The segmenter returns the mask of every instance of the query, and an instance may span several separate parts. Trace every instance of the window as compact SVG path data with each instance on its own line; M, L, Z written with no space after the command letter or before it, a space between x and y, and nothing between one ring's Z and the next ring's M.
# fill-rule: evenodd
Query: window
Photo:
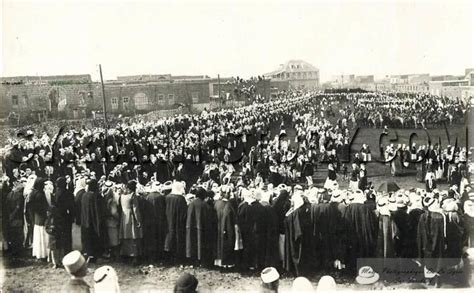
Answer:
M123 97L123 104L125 105L129 103L129 97Z
M163 105L164 103L164 98L165 100L164 95L165 94L159 94L158 97L158 104Z
M174 98L174 94L168 94L168 104L170 104L170 105L175 103Z
M199 103L199 92L193 92L192 95L192 103Z
M111 100L111 105L113 110L119 109L118 108L118 98L116 97L112 97Z
M135 105L137 109L142 110L147 109L149 103L147 95L143 93L137 93L134 97Z
M13 95L12 98L12 105L14 106L18 106L19 102L18 100L18 96L17 95Z

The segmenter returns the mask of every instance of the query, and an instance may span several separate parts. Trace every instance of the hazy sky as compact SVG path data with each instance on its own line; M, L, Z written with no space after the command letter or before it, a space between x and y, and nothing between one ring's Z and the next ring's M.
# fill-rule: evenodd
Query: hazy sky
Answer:
M233 75L248 76L262 74L273 70L289 59L304 59L320 69L322 81L331 79L334 74L373 74L378 75L408 73L463 74L466 67L474 67L474 2L392 1L376 2L333 1L327 2L303 1L280 2L276 1L158 1L151 2L103 1L52 1L44 3L2 0L2 58L1 70L3 76L26 75L75 74L88 73L98 79L97 64L102 63L105 79L113 79L118 75L170 73L175 75L182 74Z

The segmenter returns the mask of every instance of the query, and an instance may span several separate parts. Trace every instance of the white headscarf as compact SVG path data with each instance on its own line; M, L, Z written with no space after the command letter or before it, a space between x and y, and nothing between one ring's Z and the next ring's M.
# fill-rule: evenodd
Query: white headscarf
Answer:
M28 197L31 192L32 192L35 181L37 177L37 176L33 174L28 177L26 182L25 185L23 192L24 197Z
M85 190L86 186L86 182L85 178L81 178L77 180L76 179L76 183L74 191L74 196L77 196L77 193L81 190Z

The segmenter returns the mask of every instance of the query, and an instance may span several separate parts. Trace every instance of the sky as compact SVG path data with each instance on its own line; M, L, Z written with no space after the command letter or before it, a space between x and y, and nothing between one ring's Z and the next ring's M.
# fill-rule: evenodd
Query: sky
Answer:
M98 79L98 64L102 64L104 79L108 80L120 75L153 74L228 76L250 77L277 69L278 65L292 59L302 59L319 68L322 81L331 80L334 75L349 74L383 76L393 74L421 73L462 75L465 68L474 68L474 1L376 1L366 2L344 1L221 1L106 1L23 1L1 0L2 22L0 71L1 76L76 74L91 74L94 80Z

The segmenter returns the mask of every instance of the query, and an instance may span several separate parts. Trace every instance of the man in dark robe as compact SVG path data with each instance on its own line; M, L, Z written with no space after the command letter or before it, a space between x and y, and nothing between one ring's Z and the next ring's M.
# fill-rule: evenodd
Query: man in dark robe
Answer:
M56 181L55 202L56 200L56 211L60 220L62 224L61 239L63 239L64 251L64 255L72 251L72 225L74 221L75 211L74 195L73 195L72 191L66 189L66 179L63 177L59 177Z
M163 260L164 244L167 231L166 206L166 200L164 195L159 191L160 187L159 182L153 182L149 193L147 194L143 203L142 213L143 217L143 235L144 253L145 257L149 257L154 260Z
M95 179L91 179L87 184L86 191L82 196L81 207L81 232L82 246L84 251L91 260L93 262L101 254L102 250L101 234L103 231L102 223L104 213L100 201L100 197L98 184Z
M430 273L439 273L442 268L442 259L444 255L445 244L445 217L443 214L439 204L438 199L427 195L423 200L423 204L427 209L424 214L421 215L418 225L417 237L418 253L418 261L429 273L424 275L427 281L433 281L436 286L439 277Z
M364 191L367 187L367 171L364 163L360 165L359 177L359 181L358 186L360 190Z
M260 202L263 207L262 212L262 217L265 222L265 238L262 244L264 247L263 249L265 258L264 259L264 267L274 267L278 266L279 260L278 244L279 240L278 222L278 218L276 213L274 209L270 204L270 199L273 192L271 191L262 192Z
M343 214L345 231L346 260L345 261L347 267L352 270L357 269L357 260L361 258L369 258L375 256L375 252L377 237L377 218L373 210L368 206L364 204L366 198L364 194L360 191L354 191L354 200L348 205Z
M214 208L206 202L207 192L201 186L196 191L196 199L189 204L187 212L186 235L186 257L191 259L192 262L209 267L213 264L215 247L217 217Z
M311 228L311 205L303 200L302 194L294 194L292 198L293 206L288 212L284 221L285 233L285 257L283 263L283 267L289 272L291 272L298 276L307 271L310 267L312 257Z
M217 216L217 230L216 265L223 267L231 267L235 265L235 254L234 250L236 241L236 233L237 217L236 212L232 206L231 202L229 201L230 197L230 192L221 193L222 199L216 201L214 205Z
M186 253L186 226L187 206L186 201L183 195L185 194L184 185L182 182L173 182L171 193L166 196L166 216L168 228L165 240L164 249L167 254L168 260L175 264L178 261L183 261Z
M284 245L285 233L284 222L286 214L291 207L290 197L288 191L282 188L278 191L278 195L272 202L272 206L276 214L277 218L277 228L279 235L279 247L280 261L283 261L284 257Z
M408 213L408 226L406 238L406 244L405 257L414 259L418 257L418 249L417 242L418 226L419 220L424 211L422 204L421 196L417 195L413 195L410 199L410 209Z
M239 206L237 214L239 227L242 236L243 250L241 264L243 269L263 269L265 253L264 249L265 245L266 224L263 217L264 215L264 208L259 202L255 200L255 196L256 190L252 190L242 189L242 196L244 200Z
M8 243L8 250L13 256L18 255L21 251L23 243L23 234L24 216L23 212L24 208L24 198L23 194L24 188L24 182L19 182L14 184L14 186L11 192L7 196L4 205L6 213L1 216L5 218L7 224L6 231L6 239Z
M312 232L314 247L315 258L321 265L322 269L327 270L334 268L334 262L337 260L342 261L344 257L343 243L344 237L344 227L341 209L339 207L340 203L338 199L340 196L340 191L333 191L333 197L330 198L331 202L317 203L313 204L311 209L312 227Z
M464 213L463 218L464 228L465 232L463 238L463 243L464 247L469 248L473 248L474 246L474 197L473 200L467 200L464 204Z
M459 215L457 201L450 198L446 198L442 202L442 207L445 214L446 220L445 250L443 256L445 259L443 263L443 267L445 274L443 274L443 281L454 285L462 282L460 271L462 267L461 260L463 253L463 247L464 227L463 218Z
M407 203L408 199L404 196L397 198L396 203L397 206L395 211L392 212L392 219L396 227L396 233L394 241L394 248L396 257L407 257L407 244L408 240L407 239L409 227L409 217L407 211Z

